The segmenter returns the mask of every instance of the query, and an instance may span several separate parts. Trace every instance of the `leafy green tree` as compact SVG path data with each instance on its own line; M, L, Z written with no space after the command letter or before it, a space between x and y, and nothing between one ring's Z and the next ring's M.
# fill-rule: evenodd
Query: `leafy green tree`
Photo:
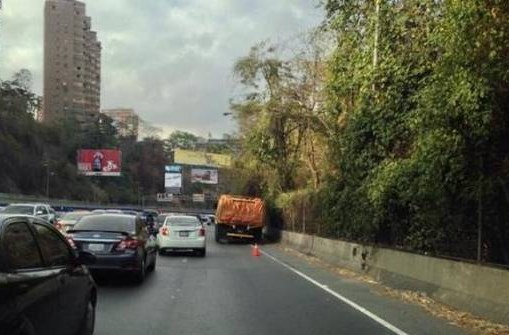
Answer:
M172 151L176 149L185 149L190 150L195 149L196 145L198 141L198 136L188 132L178 130L171 133L164 141L165 150L168 152Z

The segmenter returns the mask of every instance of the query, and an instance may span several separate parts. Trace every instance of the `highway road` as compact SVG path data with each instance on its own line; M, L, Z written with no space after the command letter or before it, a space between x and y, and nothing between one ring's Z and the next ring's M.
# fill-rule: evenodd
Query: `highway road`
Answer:
M187 254L159 256L156 271L148 276L143 285L136 285L118 277L99 279L99 299L97 311L96 335L209 334L229 334L236 335L275 334L302 335L319 334L351 334L362 335L385 334L407 334L454 335L467 333L429 314L419 307L377 294L369 284L341 277L318 265L309 264L303 259L286 252L279 245L263 245L261 257L252 257L250 245L217 245L213 239L213 233L209 226L208 237L208 253L206 259Z

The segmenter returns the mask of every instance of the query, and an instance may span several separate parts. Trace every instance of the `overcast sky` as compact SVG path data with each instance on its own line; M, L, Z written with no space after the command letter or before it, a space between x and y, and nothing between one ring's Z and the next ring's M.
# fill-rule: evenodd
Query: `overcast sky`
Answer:
M88 15L92 17L92 29L96 30L103 47L102 62L101 109L120 107L134 108L143 119L154 125L164 129L165 134L175 129L190 131L203 136L221 137L223 133L234 131L234 123L221 113L228 111L228 101L236 87L230 71L236 59L247 54L251 46L263 40L284 41L319 24L323 17L323 10L317 7L318 0L86 0ZM34 91L42 95L43 39L43 0L3 0L3 8L0 14L0 78L5 79L21 68L28 68L34 75Z

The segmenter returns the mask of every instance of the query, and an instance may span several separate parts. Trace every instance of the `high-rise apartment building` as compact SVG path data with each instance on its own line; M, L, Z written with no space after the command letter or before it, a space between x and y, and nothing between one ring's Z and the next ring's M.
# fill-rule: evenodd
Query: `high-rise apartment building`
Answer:
M126 137L138 137L139 117L134 111L133 109L120 108L114 109L103 110L102 113L108 116L114 121L114 125L117 129L119 136Z
M79 122L85 123L98 116L100 111L101 53L101 45L97 38L97 33L91 30L91 18L86 15L86 7L84 3L74 0L46 0L44 11L44 88L42 120L48 122L72 115L76 117Z

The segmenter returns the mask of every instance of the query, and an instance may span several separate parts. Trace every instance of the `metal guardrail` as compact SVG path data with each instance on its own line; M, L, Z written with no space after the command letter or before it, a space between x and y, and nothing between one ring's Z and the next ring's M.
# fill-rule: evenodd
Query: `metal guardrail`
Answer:
M134 210L155 209L161 211L204 214L213 214L216 209L205 206L186 206L186 204L176 203L148 203L144 205L136 204L126 204L104 203L93 202L64 199L49 199L43 196L0 193L0 205L6 205L12 203L31 203L35 202L48 204L56 210L60 210L65 211L71 209L125 209Z

